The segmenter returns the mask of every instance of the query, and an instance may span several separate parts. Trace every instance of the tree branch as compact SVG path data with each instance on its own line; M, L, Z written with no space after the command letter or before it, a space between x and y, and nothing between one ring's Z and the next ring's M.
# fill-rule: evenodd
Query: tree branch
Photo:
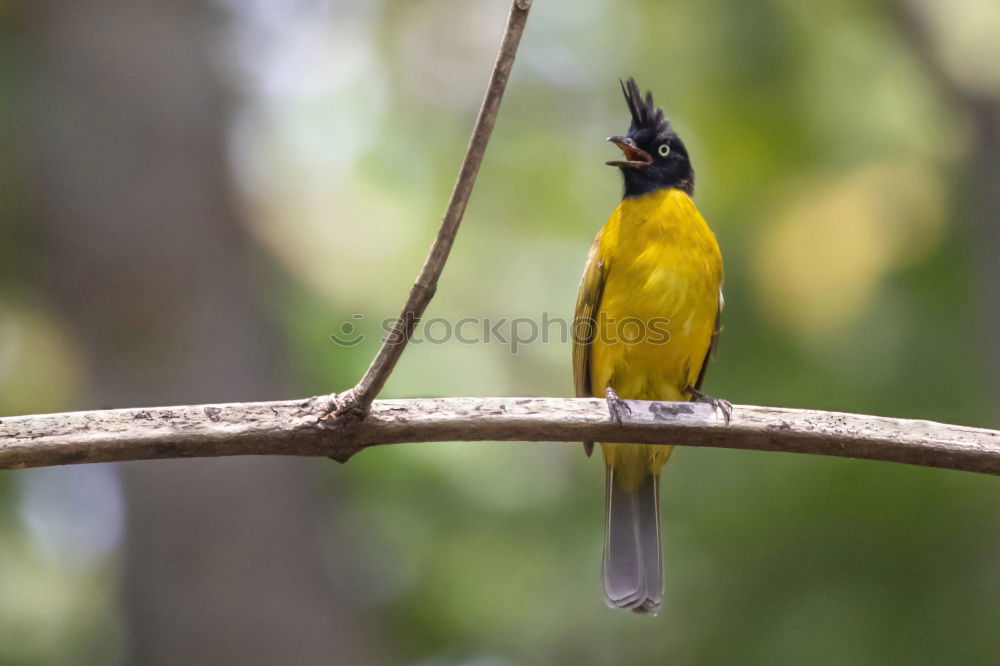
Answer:
M482 104L476 120L465 156L437 235L423 266L411 289L402 311L371 364L348 398L348 406L362 412L366 411L387 380L436 290L438 281L448 257L473 188L496 118L530 8L531 0L515 0L512 5L496 59Z
M410 442L465 440L548 441L621 441L819 454L887 461L1000 475L1000 432L925 421L796 409L736 405L728 427L707 404L629 401L633 413L620 426L610 421L603 399L523 398L441 398L373 401L370 413L353 432L327 430L316 421L326 405L318 397L307 400L78 412L5 418L0 423L0 469L36 467L78 463L259 454L338 457L344 449L352 452L374 445Z
M620 425L609 420L604 400L545 398L453 398L374 401L389 376L434 293L467 204L492 129L532 0L514 0L496 61L462 166L437 236L392 331L359 383L347 393L306 400L93 411L5 418L0 421L0 470L79 463L258 454L270 455L328 456L342 461L365 447L392 443L457 440L558 441L620 441L807 453L888 461L1000 475L1000 432L931 422L829 412L753 406L735 406L731 423L726 426L707 404L630 401L631 415ZM327 400L337 408L331 419Z

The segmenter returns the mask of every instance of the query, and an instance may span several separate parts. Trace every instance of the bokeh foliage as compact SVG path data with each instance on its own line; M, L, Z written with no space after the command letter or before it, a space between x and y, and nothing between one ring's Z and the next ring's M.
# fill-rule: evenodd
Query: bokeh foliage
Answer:
M970 118L928 72L888 4L847 0L813 6L787 0L679 2L646 1L563 3L536 0L517 65L463 226L429 317L569 317L588 244L620 195L619 175L602 165L615 151L602 139L626 128L617 79L631 74L656 94L690 149L698 176L697 202L719 237L727 269L724 333L706 388L737 402L864 412L993 426L998 403L981 363L980 306L998 292L984 293L972 281L967 178ZM996 619L1000 606L1000 487L994 478L870 462L721 450L680 449L665 472L663 508L667 593L663 615L655 620L605 610L600 598L603 470L573 445L413 444L366 451L343 468L318 462L334 501L350 504L354 570L331 572L344 596L375 614L393 664L742 663L991 663L1000 648ZM361 374L376 346L380 319L394 316L436 230L494 54L505 2L269 2L227 3L232 29L218 38L219 65L240 95L232 121L232 165L275 311L286 327L300 395L346 388ZM0 488L0 663L69 663L82 621L98 606L113 614L113 600L95 584L115 569L114 555L78 566L32 554L17 479L4 473ZM569 345L558 341L528 345L514 354L503 343L470 344L412 345L386 388L385 396L571 394ZM0 413L72 407L71 390L50 405L52 386L73 388L83 372L71 330L9 270L0 270ZM936 41L927 47L964 86L998 97L996 45L981 37L983 23L1000 28L991 3L965 0L950 15L922 8ZM16 188L0 188L0 258L30 261L30 244L16 233ZM24 597L58 601L65 625L38 639ZM348 320L368 337L356 347L338 348L328 338ZM74 587L44 591L54 569ZM0 83L8 98L15 79L6 65ZM3 115L1 146L17 130ZM4 154L0 174L15 170Z

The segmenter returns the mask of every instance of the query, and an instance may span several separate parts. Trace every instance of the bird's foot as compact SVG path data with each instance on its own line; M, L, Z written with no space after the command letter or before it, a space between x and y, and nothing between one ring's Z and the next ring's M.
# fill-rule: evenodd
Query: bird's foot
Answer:
M726 426L729 425L732 413L732 404L727 400L708 395L693 387L688 387L693 399L699 402L703 402L711 405L714 410L722 412Z
M611 386L607 386L605 394L606 400L611 420L621 426L625 412L631 414L631 410L627 403L619 397L615 390Z

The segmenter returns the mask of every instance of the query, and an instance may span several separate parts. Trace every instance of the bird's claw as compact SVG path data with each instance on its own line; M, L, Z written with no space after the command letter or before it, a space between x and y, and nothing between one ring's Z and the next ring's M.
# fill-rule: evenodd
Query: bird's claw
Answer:
M618 395L612 387L608 386L605 393L606 400L609 412L611 418L616 424L621 425L623 420L623 416L625 412L631 413L631 409L627 403L622 399Z
M726 425L730 424L733 408L731 402L721 398L717 398L706 394L695 388L688 388L694 400L706 403L711 405L716 412L721 411Z

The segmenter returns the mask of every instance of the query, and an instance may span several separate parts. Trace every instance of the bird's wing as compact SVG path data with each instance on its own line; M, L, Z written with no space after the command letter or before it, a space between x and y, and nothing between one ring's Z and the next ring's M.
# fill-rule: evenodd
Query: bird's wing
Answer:
M572 350L575 391L577 397L590 397L594 395L590 377L590 362L591 346L596 330L596 319L605 284L606 268L600 254L600 234L591 247L579 290L572 327ZM594 441L583 442L588 457L593 452Z
M709 346L697 378L694 388L700 392L710 360L716 351L721 330L721 312L723 307L724 301L721 288L719 292L718 304L714 327Z

